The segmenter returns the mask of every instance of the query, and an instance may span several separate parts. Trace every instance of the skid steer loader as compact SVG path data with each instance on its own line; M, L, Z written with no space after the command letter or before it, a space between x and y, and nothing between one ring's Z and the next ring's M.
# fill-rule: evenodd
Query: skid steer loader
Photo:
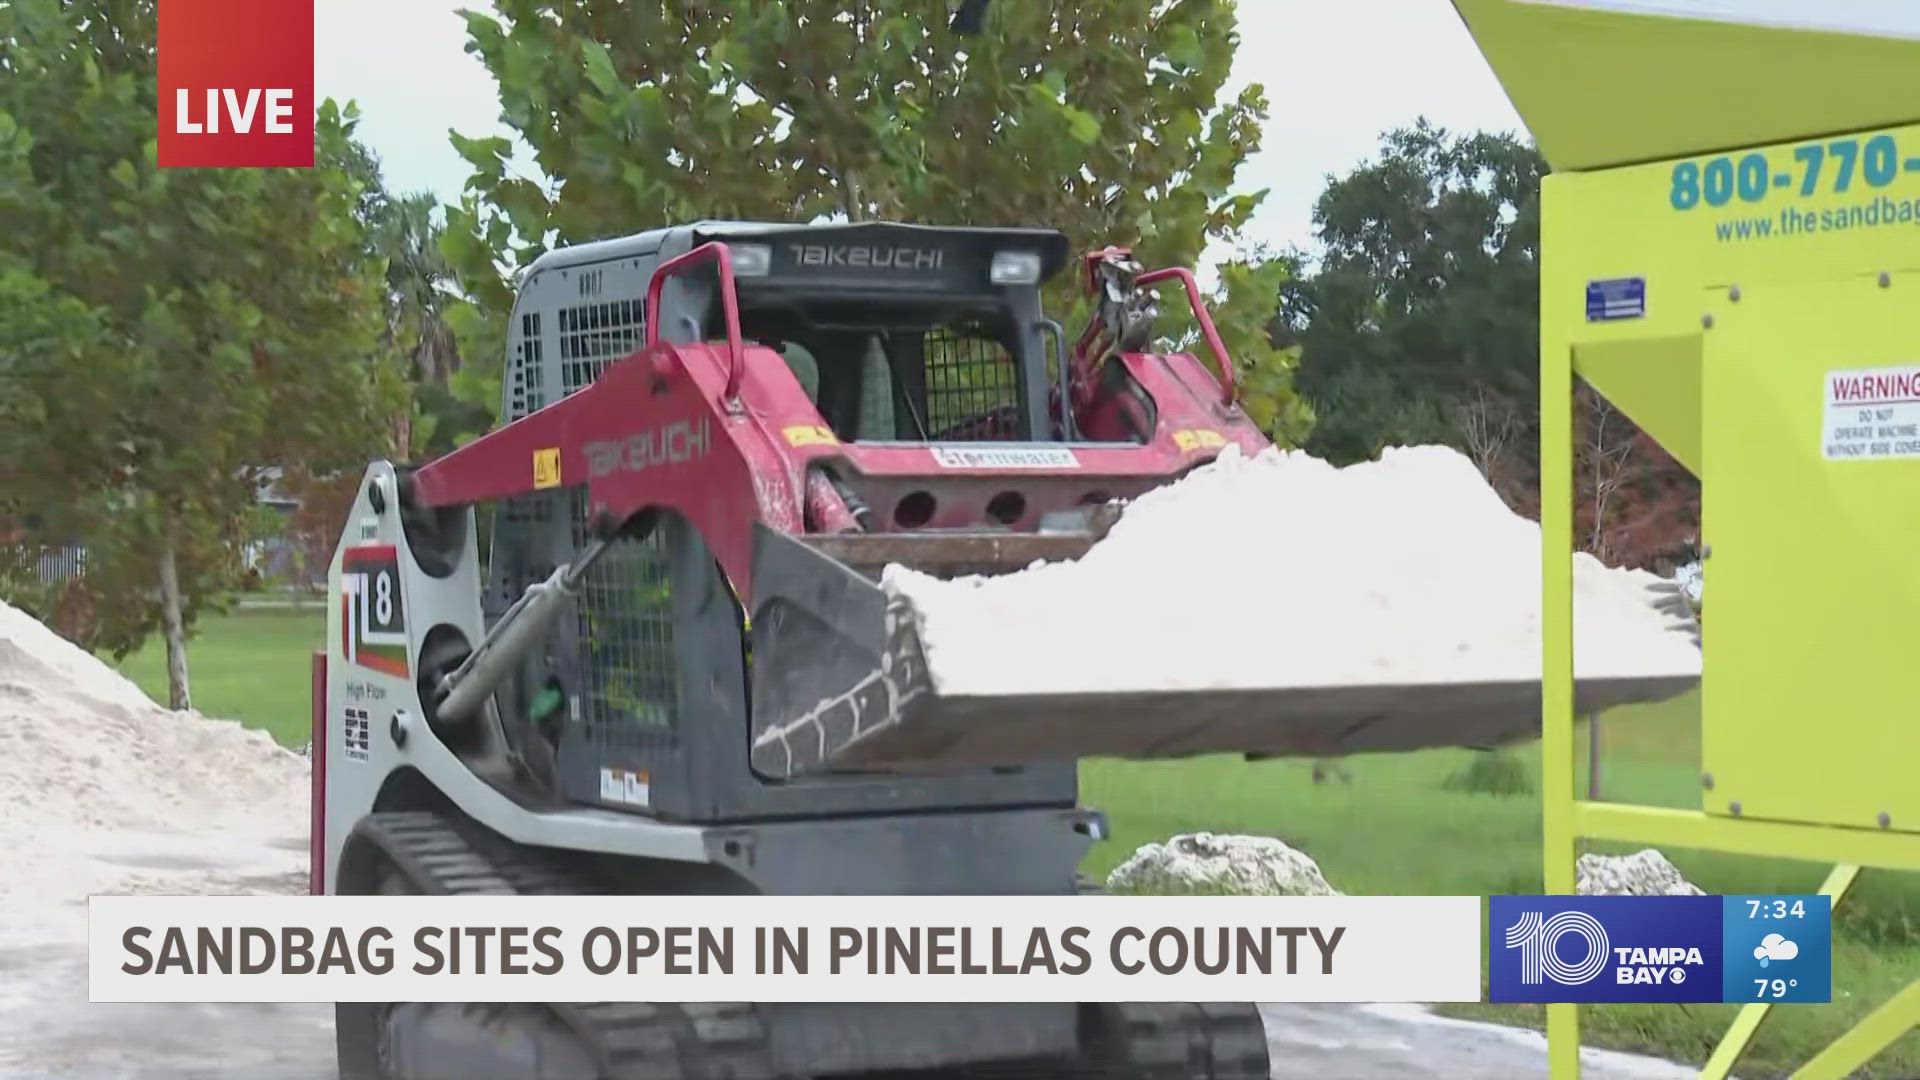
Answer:
M1111 525L1116 506L1237 446L1254 454L1269 444L1233 401L1233 369L1186 269L1145 272L1121 249L1091 252L1075 267L1098 312L1073 343L1041 309L1041 287L1071 262L1065 236L1043 229L700 223L551 251L528 268L512 314L500 428L417 469L377 461L366 472L330 572L328 650L316 660L315 889L331 894L1062 894L1086 889L1075 872L1105 819L1078 804L1077 759L1086 756L1166 757L1223 750L1262 756L1497 742L1538 719L1538 684L1428 688L984 697L944 696L924 665L913 610L878 584L888 563L940 574L992 574L1082 553ZM338 1005L342 1080L507 1077L772 1080L983 1066L998 1075L1253 1080L1270 1075L1263 1025L1252 1004L703 1005L559 1003L546 1006ZM1160 282L1179 281L1219 367L1217 379L1194 355L1148 353ZM1685 686L1627 680L1581 687L1590 705L1665 696ZM1434 730L1408 718L1453 717Z

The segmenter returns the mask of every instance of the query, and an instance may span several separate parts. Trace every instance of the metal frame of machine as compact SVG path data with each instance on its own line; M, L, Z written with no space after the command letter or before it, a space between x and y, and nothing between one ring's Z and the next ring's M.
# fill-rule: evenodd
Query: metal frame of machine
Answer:
M1849 457L1823 445L1833 374L1920 361L1920 83L1920 28L1905 5L1840 5L1808 0L1688 5L1627 0L1451 0L1553 170L1541 192L1541 415L1544 679L1542 719L1545 890L1573 894L1578 840L1586 838L1835 863L1821 890L1838 903L1864 868L1920 870L1920 789L1910 778L1920 743L1906 715L1913 640L1903 602L1919 580L1896 540L1920 528L1920 506L1903 494L1917 477L1920 443ZM1577 797L1573 697L1573 388L1576 375L1609 400L1701 480L1713 615L1703 636L1701 808L1693 810L1585 801ZM1874 1010L1794 1075L1809 1080L1844 1077L1920 1022L1920 981ZM1566 1080L1580 1076L1578 1006L1547 1006L1551 1076ZM1703 1077L1727 1077L1770 1008L1748 1003L1705 1066Z
M1912 640L1896 597L1920 579L1880 554L1883 538L1920 527L1920 512L1892 496L1920 470L1912 459L1830 460L1822 454L1823 393L1830 373L1920 361L1920 266L1914 232L1867 225L1865 206L1905 206L1910 229L1920 227L1920 164L1866 185L1856 197L1723 214L1695 213L1675 229L1691 178L1744 170L1798 184L1816 148L1893 144L1920 162L1920 126L1854 133L1608 170L1550 176L1543 197L1542 416L1545 678L1543 728L1546 888L1572 894L1579 838L1837 863L1820 890L1839 903L1864 867L1920 870L1920 792L1909 776L1920 742L1900 717ZM1702 479L1714 612L1704 636L1701 810L1588 802L1577 796L1572 696L1573 392L1576 375L1609 398ZM1913 982L1795 1073L1809 1080L1845 1077L1920 1021L1920 981ZM1851 213L1862 204L1861 223L1775 247L1721 239L1718 226ZM1755 1001L1744 1007L1701 1073L1715 1080L1727 1077L1771 1008ZM1554 1080L1579 1076L1577 1005L1553 1005L1547 1013ZM1811 572L1822 576L1811 589L1786 587ZM1591 288L1596 297L1586 313L1576 305Z

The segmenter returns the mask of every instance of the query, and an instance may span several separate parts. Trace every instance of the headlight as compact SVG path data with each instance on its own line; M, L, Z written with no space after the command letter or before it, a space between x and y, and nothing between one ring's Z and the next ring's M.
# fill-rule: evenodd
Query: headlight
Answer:
M995 254L990 266L990 281L997 285L1015 285L1032 284L1040 280L1041 258L1036 253L1017 251L1003 251Z
M763 244L729 244L728 248L731 258L733 274L737 277L758 277L767 276L771 267L771 246Z

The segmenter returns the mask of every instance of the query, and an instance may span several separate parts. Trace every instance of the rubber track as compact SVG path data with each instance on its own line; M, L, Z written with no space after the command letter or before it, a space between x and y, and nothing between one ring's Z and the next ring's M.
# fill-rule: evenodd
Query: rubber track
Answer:
M752 1004L550 1003L550 1007L599 1057L607 1080L793 1080L774 1072L760 1019ZM604 893L598 882L533 849L524 848L434 812L379 812L364 819L356 831L379 846L415 887L434 895L591 895ZM1071 1068L1067 1074L1107 1080L1269 1080L1271 1075L1265 1029L1256 1007L1250 1004L1122 1003L1108 1007L1120 1022L1120 1030L1106 1033L1121 1042L1124 1065L1117 1075ZM982 1077L1033 1068L1011 1063L977 1069ZM1075 884L1082 894L1104 893L1100 884L1082 877Z
M1266 1032L1256 1006L1242 1003L1121 1003L1114 1007L1124 1027L1118 1034L1126 1045L1124 1080L1270 1080L1271 1070Z
M1119 1080L1270 1080L1272 1066L1265 1027L1256 1005L1245 1003L1119 1003L1109 1007L1122 1025L1122 1031L1108 1033L1122 1040L1127 1068ZM1105 885L1081 872L1076 875L1076 892L1082 895L1105 895Z
M600 1061L605 1080L779 1080L771 1066L762 1025L752 1004L607 1003L552 1003L549 1007L590 1047ZM603 892L592 879L568 870L553 858L504 842L473 828L462 829L442 814L427 812L381 812L364 818L357 831L379 846L416 888L433 895L589 895Z

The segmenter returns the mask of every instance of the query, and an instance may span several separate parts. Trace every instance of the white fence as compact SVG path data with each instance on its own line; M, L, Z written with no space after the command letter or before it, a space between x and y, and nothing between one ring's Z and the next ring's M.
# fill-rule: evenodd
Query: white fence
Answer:
M33 563L33 576L38 585L43 588L53 586L79 575L86 567L86 549L78 544L64 547L41 549Z

